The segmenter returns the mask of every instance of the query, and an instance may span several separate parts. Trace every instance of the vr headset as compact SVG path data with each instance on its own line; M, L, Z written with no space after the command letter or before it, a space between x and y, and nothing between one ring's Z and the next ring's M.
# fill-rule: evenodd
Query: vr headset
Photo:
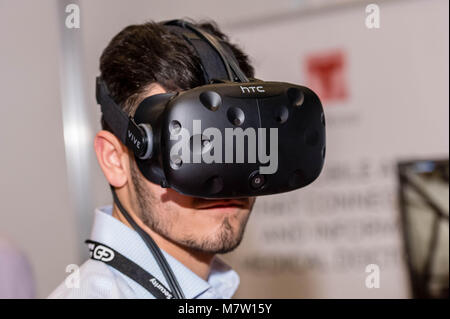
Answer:
M152 95L141 102L133 117L129 116L115 103L102 79L97 77L96 97L105 121L119 140L133 151L139 169L148 180L186 195L207 198L237 198L282 193L303 187L313 182L319 175L323 167L325 155L325 119L321 103L317 95L306 87L284 82L267 82L255 79L248 79L239 67L235 57L228 45L213 35L183 20L173 20L162 23L169 29L183 37L194 49L200 58L205 84L189 90Z

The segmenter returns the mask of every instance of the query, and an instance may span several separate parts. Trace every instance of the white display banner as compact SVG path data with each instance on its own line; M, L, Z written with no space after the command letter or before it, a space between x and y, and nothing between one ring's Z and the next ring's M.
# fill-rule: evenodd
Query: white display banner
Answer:
M408 274L405 263L399 211L397 205L397 163L402 160L448 158L449 101L448 80L448 1L394 1L379 3L380 28L367 28L365 4L294 19L271 21L231 30L235 38L253 59L258 78L304 84L317 90L323 101L327 125L327 153L324 171L317 181L309 187L286 194L259 198L240 248L225 257L237 270L241 277L241 286L236 297L377 298L406 298L410 296Z

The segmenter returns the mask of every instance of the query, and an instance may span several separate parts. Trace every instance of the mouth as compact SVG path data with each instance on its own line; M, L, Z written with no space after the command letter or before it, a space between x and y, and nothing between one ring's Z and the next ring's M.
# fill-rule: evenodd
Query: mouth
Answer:
M203 203L200 205L196 207L196 208L200 210L212 209L216 209L237 208L245 208L249 205L247 205L247 201L239 200L210 200L210 201Z

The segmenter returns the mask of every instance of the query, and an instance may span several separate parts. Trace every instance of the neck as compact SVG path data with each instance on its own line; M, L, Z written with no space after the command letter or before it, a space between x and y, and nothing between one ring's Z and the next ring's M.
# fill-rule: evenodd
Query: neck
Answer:
M131 211L127 210L130 215L140 228L150 235L156 243L158 247L166 252L176 259L204 280L207 280L209 275L214 254L201 252L178 244L160 235L152 230L147 226ZM133 229L126 219L121 213L115 204L113 207L113 217L114 217L129 227Z

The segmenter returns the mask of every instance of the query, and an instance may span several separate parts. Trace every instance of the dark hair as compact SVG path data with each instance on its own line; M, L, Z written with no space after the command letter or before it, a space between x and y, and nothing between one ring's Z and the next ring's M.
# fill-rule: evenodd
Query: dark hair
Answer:
M104 50L100 58L100 67L101 75L107 86L113 99L129 114L133 114L144 91L153 83L158 83L167 91L187 90L204 84L203 75L200 65L200 60L195 51L181 36L170 31L161 24L153 22L147 22L143 24L127 26L115 36ZM213 21L198 23L190 21L194 25L213 34L227 43L233 52L243 72L249 77L254 77L254 68L249 62L248 56L234 44L229 43L228 37L222 33ZM102 120L102 128L108 129L107 124Z

